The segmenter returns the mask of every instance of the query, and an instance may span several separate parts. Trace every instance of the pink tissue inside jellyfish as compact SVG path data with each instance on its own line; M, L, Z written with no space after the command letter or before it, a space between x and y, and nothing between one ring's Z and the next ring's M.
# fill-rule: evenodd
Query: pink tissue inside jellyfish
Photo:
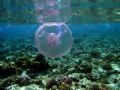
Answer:
M51 34L48 34L47 38L47 42L49 47L53 48L57 47L60 43L60 39L59 35L58 35L54 33L49 33Z
M37 31L36 30L35 39L35 43L39 52L39 53L43 54L43 55L51 58L55 58L63 56L65 53L69 51L72 45L73 41L72 34L70 30L69 29L66 24L62 23L55 22L53 23L43 23L43 25L39 27Z

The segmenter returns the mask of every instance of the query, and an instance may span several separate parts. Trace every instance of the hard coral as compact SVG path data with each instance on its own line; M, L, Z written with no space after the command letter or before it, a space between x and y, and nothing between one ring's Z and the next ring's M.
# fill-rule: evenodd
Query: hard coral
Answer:
M14 75L17 73L15 64L13 63L2 63L0 66L0 76L3 78L5 78L9 76Z
M77 71L80 71L80 73L91 73L92 71L92 64L88 62L83 61L80 65L76 65L75 67Z
M70 90L70 86L67 84L63 82L58 86L58 90Z
M24 86L30 84L31 84L32 79L26 74L26 71L24 71L21 76L20 75L16 81L16 83L20 85L20 86Z
M97 51L92 51L90 54L92 58L99 58L101 55L101 53Z
M111 90L111 89L103 84L94 84L88 89L91 90Z
M12 76L7 78L6 78L2 80L0 80L0 90L5 90L5 88L13 84L15 84L15 83L17 76Z
M51 80L47 82L46 87L48 89L52 88L53 86L57 86L57 83L55 79L51 79Z
M36 56L35 60L33 60L33 61L29 69L30 69L31 72L36 72L34 73L45 71L49 69L50 67L49 63L48 63L43 55L40 54Z
M54 88L52 87L57 87L58 90L70 90L70 86L72 83L72 78L68 77L64 76L66 77L62 77L55 79L51 79L51 80L47 82L46 88L49 89Z

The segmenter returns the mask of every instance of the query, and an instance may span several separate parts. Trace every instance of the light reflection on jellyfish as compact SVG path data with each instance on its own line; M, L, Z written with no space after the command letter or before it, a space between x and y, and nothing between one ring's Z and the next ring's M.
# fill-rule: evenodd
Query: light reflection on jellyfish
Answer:
M35 34L35 43L39 52L39 53L43 54L43 55L51 58L55 58L63 56L65 53L69 51L72 46L73 40L72 34L70 30L66 24L65 24L71 17L71 11L70 4L70 0L33 0L35 4L35 9L38 23L39 22L43 24L38 28L38 29Z
M59 10L51 9L49 9L46 14L48 16L59 16L60 12L59 14Z
M55 6L57 4L57 0L47 0L47 4L51 6Z
M71 17L72 13L71 12L70 4L70 0L33 0L34 2L35 9L37 21L41 23L42 21L42 23L45 22L62 22L66 23Z

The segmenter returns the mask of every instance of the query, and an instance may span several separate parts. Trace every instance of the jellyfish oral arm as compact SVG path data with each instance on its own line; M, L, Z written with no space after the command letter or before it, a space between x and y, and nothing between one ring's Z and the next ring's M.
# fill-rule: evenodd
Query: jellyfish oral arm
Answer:
M47 42L48 46L52 48L57 48L55 47L59 46L61 41L60 40L60 36L59 36L54 33L50 33L47 38Z

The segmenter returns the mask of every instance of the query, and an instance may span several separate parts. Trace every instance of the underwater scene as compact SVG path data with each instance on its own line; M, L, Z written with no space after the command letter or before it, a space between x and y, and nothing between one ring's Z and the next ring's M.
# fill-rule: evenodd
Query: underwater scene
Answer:
M0 90L120 90L120 0L0 0Z

